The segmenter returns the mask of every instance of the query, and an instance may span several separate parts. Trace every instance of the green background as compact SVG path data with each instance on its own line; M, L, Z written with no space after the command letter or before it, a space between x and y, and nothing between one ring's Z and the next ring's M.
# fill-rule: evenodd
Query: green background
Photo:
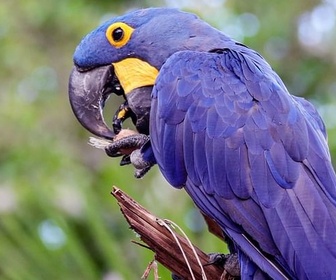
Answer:
M93 148L87 144L90 134L81 127L73 116L68 102L67 89L68 77L72 67L72 54L81 37L108 18L140 7L159 6L176 7L199 14L203 19L240 41L257 50L266 58L283 79L291 93L306 97L314 103L325 120L328 129L331 154L336 158L336 50L336 1L297 1L241 0L109 1L61 0L55 1L19 0L13 1L5 0L0 3L0 256L0 279L102 279L106 280L139 279L153 256L151 252L129 242L138 238L128 227L110 193L113 185L118 186L160 217L172 220L180 225L187 233L192 241L207 252L225 251L225 246L207 232L191 202L185 194L168 186L155 167L144 180L135 180L132 167L118 167L118 160L106 157L103 151ZM159 273L162 279L169 279L169 272L159 265ZM114 110L111 101L107 109L110 119Z

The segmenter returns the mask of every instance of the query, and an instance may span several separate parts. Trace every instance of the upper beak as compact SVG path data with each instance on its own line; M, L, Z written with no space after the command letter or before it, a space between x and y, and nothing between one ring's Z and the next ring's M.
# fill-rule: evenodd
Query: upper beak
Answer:
M86 71L81 71L75 66L72 70L69 81L69 90L68 88L70 103L73 111L79 122L88 130L95 135L108 139L111 139L116 135L106 124L104 120L102 110L105 104L106 99L108 98L111 92L111 88L107 87L112 83L114 77L113 66L109 65L96 68Z

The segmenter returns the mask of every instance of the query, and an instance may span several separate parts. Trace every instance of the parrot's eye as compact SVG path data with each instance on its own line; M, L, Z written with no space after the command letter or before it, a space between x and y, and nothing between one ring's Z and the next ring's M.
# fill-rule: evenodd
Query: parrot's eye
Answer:
M112 35L112 37L116 43L117 42L120 41L123 37L124 33L122 29L119 27L120 28L115 28L117 29L113 30Z
M106 37L111 44L115 47L118 48L122 47L127 44L134 30L133 28L126 24L121 22L117 22L109 26L106 31Z

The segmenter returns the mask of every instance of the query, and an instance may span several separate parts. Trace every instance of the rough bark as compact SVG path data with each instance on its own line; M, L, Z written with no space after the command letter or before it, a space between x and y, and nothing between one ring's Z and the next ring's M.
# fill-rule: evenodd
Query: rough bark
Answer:
M186 280L191 279L232 279L227 273L223 273L223 269L214 265L205 265L209 263L209 256L198 248L190 244L190 241L182 235L177 233L174 228L177 228L169 221L161 219L155 216L121 190L114 186L112 194L117 200L120 207L121 211L132 229L138 233L141 239L155 254L155 259L175 274ZM189 269L186 261L188 259ZM202 275L202 269L205 274ZM217 229L216 233L219 234Z

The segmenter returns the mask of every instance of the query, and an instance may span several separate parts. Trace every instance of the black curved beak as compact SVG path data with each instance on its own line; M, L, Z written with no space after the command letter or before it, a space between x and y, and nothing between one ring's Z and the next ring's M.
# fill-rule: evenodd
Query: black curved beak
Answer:
M103 115L103 108L107 99L112 92L111 86L114 78L113 66L108 65L85 71L80 69L75 66L73 68L69 80L69 86L68 90L70 103L73 111L78 120L87 130L96 135L107 139L111 139L116 135L105 123Z

